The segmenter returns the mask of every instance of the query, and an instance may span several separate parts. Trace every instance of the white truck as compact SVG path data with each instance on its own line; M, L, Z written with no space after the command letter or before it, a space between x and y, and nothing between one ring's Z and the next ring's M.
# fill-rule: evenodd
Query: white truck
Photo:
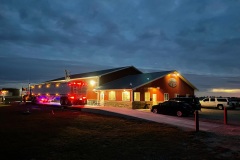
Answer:
M209 108L207 107L217 108L221 110L223 110L225 106L227 108L232 108L232 105L229 103L228 98L221 98L223 97L218 98L214 97L209 97L211 98L204 98L204 99L200 101L202 107L204 107Z
M67 81L61 82L49 82L33 85L31 87L31 91L30 95L32 103L39 104L49 103L49 104L53 103L57 103L61 105L67 106L74 105L79 105L77 104L83 105L87 103L87 99L86 95L87 91L87 83L83 81L77 80L79 81L75 81L65 82Z

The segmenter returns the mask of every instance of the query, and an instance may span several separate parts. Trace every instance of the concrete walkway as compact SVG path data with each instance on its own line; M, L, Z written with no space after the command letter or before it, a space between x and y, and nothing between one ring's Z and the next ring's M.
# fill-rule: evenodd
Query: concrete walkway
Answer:
M141 110L130 109L113 107L101 106L85 106L80 110L84 112L85 112L101 114L128 118L133 118L142 119L150 121L164 124L168 124L174 126L175 126L184 130L196 131L195 121L193 120L187 119L183 117L178 117L159 114L155 114ZM203 122L200 118L199 125L199 130L201 131L212 132L217 134L228 135L239 135L240 137L240 126L228 125L221 124L210 122ZM74 106L70 108L75 108Z

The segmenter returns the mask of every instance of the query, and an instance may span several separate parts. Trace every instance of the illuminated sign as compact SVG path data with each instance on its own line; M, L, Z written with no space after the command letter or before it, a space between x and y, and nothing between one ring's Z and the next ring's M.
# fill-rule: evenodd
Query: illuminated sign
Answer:
M177 82L175 78L170 78L168 82L168 84L170 87L175 88L177 86Z

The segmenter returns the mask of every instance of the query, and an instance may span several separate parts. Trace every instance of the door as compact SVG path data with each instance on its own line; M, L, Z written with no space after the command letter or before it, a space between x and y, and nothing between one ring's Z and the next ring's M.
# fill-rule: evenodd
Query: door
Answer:
M158 104L157 101L157 94L153 94L152 97L153 105L157 105Z
M212 107L216 107L216 106L215 103L216 105L215 98L210 98L209 105L207 106Z
M100 96L100 105L103 106L104 106L104 91L101 91Z

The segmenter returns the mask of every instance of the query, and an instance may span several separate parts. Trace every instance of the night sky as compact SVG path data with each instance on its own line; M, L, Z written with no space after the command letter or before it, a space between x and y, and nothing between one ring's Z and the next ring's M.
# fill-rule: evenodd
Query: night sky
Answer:
M0 0L0 88L12 87L19 88L30 83L37 83L65 76L65 68L72 74L126 66L133 66L145 72L169 70L177 70L194 85L200 90L195 93L200 96L207 95L240 96L240 0L235 0Z

